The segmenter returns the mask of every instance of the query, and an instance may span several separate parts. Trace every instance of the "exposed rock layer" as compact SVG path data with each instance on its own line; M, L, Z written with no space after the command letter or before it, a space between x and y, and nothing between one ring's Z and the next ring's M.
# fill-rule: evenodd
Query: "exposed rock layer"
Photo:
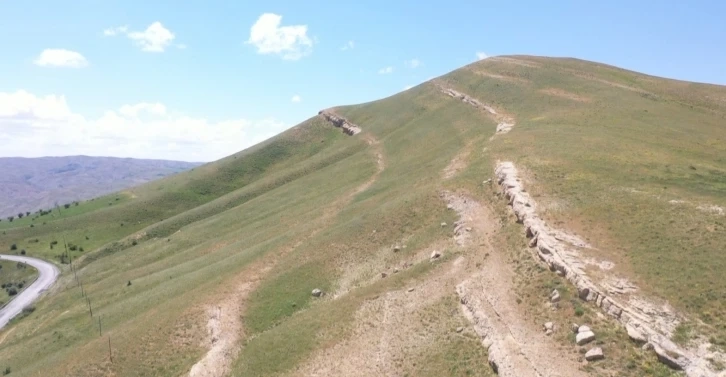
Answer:
M592 302L604 312L626 327L631 338L637 341L646 341L651 344L660 361L675 369L684 370L689 377L725 376L726 372L717 372L713 371L707 358L700 352L678 346L669 339L671 319L662 317L673 316L668 310L657 311L645 302L632 299L626 303L622 302L607 294L607 290L594 282L581 267L585 264L574 259L576 254L571 251L567 243L557 236L558 231L551 228L539 216L536 211L536 203L524 189L514 164L510 162L499 162L495 171L497 181L513 210L518 222L524 225L527 237L531 238L530 246L535 248L537 254L552 270L557 272L577 287L578 295L584 301Z
M343 131L345 133L352 136L358 134L363 130L360 127L350 122L344 118L326 110L321 110L318 114L336 127L341 128Z

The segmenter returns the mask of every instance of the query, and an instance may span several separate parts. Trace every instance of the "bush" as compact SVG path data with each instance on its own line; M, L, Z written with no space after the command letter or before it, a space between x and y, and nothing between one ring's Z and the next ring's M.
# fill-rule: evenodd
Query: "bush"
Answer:
M83 247L79 247L79 251L82 252L84 252L85 251Z
M34 306L30 305L23 308L22 311L25 314L29 314L34 312L36 308Z
M17 250L17 245L15 244L13 244L10 246L10 250L13 251Z
M3 375L7 375L11 373L11 369L10 367L6 367L4 371L3 370Z
M76 251L78 247L77 245L70 243L68 245L68 249L71 251Z
M20 253L22 255L26 255L26 250L24 249L22 249Z
M69 202L68 204L67 202L65 205L64 203L64 208L68 209L70 206Z
M18 293L16 288L12 287L8 288L7 287L6 291L9 296L13 296L17 294Z

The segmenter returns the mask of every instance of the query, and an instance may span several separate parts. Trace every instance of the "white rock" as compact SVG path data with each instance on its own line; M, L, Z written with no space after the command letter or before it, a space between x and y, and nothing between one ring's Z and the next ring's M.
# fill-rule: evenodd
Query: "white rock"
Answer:
M458 327L456 330L457 333L459 333L463 332L464 328L465 327Z
M410 288L409 287L408 292L413 292L414 290L413 286L412 288Z
M312 290L312 296L317 297L321 297L323 293L320 289L317 288Z
M436 259L440 257L441 255L439 251L435 250L434 250L431 255L430 258L432 259Z
M397 245L393 247L393 251L396 252L400 251L401 249L401 247Z
M544 325L544 329L547 330L553 330L554 328L554 323L552 322L546 322Z
M595 334L591 331L587 331L589 332L581 332L576 335L576 344L579 345L583 345L595 340Z
M604 355L602 350L599 346L588 351L585 355L585 359L588 361L594 361L604 359Z
M447 225L447 223L446 222L442 222L441 225L441 227L446 227Z
M591 332L592 331L589 326L583 325L579 327L577 331L579 333L587 332Z
M549 336L553 334L553 330L549 329L547 331L546 329L545 335Z
M578 333L579 329L579 325L575 323L574 322L571 326L571 329L573 333Z
M560 293L556 289L551 293L550 297L550 301L553 302L559 302L561 298Z
M643 343L647 342L647 338L646 337L640 330L629 324L626 324L626 330L629 337L634 341L638 343Z

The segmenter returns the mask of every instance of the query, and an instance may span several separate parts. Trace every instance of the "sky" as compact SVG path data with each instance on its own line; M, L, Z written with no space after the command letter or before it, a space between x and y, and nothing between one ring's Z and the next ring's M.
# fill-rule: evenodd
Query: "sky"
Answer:
M609 64L654 75L692 81L726 84L726 1L663 2L659 1L434 1L332 1L106 0L0 0L0 157L18 156L25 157L79 155L169 159L189 161L212 161L249 147L305 120L327 107L366 102L386 97L485 57L513 54L575 57Z

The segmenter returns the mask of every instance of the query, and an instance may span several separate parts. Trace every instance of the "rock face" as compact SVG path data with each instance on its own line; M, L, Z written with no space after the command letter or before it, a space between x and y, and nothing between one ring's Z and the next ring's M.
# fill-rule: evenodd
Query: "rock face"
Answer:
M615 319L624 326L628 325L638 332L630 331L639 340L643 339L651 343L660 361L675 369L684 370L689 377L702 377L719 376L718 372L714 371L706 356L695 350L687 349L676 344L670 340L670 333L678 319L671 313L632 297L626 302L621 302L609 290L595 283L585 271L586 262L579 258L577 252L572 250L572 246L587 247L586 243L576 237L565 234L548 226L538 215L536 203L524 189L514 164L510 162L499 162L495 170L497 181L514 212L517 222L523 224L526 236L531 239L529 245L534 248L537 256L553 271L563 276L577 288L577 294L582 300L593 303L604 313ZM582 339L586 337L579 333L578 337ZM725 358L722 354L718 354L719 359Z
M576 344L579 345L583 345L595 340L595 334L591 331L587 331L585 332L579 332L576 336Z
M604 359L604 355L602 350L600 347L596 347L586 352L585 357L586 361L595 361L599 360Z
M351 136L355 135L361 132L362 130L360 127L350 122L344 118L337 115L329 111L325 110L321 110L318 114L336 127L341 128L343 132Z

